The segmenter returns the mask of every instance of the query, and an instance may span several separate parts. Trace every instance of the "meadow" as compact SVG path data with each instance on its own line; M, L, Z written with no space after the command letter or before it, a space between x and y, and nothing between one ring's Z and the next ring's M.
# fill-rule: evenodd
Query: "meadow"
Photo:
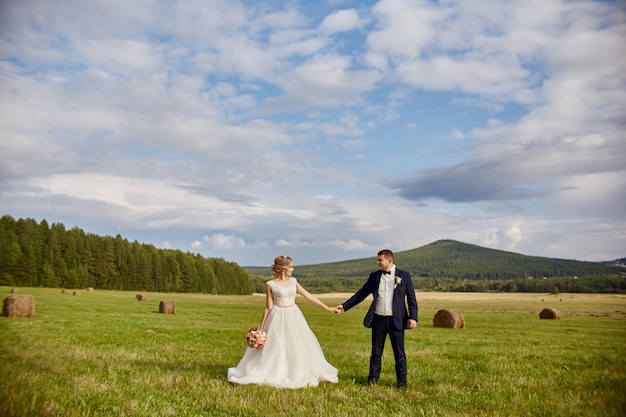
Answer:
M2 377L0 416L301 416L625 416L626 408L626 295L462 293L418 293L419 327L406 333L409 377L407 390L396 389L392 348L387 342L379 386L366 386L370 341L370 332L361 325L368 301L341 315L331 315L298 297L298 303L320 342L329 362L339 369L339 383L298 390L284 390L263 386L235 386L226 381L227 368L237 365L245 350L244 333L260 321L265 299L260 295L241 296L147 293L148 301L136 301L134 292L81 290L79 297L61 293L59 289L19 288L18 294L33 294L36 304L36 316L31 318L0 318L0 370ZM462 310L467 325L464 329L433 328L432 317L441 308ZM545 307L556 308L561 314L561 320L539 320L538 313ZM177 310L175 315L158 314L159 301L175 301ZM331 307L344 301L348 294L319 295ZM0 286L0 293L8 295L10 288Z

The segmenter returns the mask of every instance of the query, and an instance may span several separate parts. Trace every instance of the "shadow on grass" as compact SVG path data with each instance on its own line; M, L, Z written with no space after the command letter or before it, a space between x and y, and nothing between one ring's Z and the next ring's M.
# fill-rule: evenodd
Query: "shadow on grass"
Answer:
M356 385L360 385L367 386L367 376L364 374L344 374L340 372L340 379L350 381Z

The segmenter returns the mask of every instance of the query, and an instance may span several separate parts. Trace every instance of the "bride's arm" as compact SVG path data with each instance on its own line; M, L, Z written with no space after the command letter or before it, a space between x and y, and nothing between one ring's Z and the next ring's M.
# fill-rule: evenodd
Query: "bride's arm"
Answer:
M259 330L263 331L267 318L268 315L270 311L273 307L273 302L272 291L270 285L266 285L266 306L264 310L262 321Z
M307 300L313 303L313 304L330 312L334 312L334 309L330 308L315 296L311 294L299 284L299 281L296 285L297 291L297 293L301 295Z

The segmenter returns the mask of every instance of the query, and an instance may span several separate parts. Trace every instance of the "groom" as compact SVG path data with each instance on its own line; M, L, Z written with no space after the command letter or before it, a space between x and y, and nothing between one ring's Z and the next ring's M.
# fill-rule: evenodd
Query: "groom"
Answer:
M377 263L379 270L371 273L366 283L349 299L334 309L338 312L346 311L360 303L369 295L373 294L373 301L365 317L364 322L365 327L372 329L372 346L368 379L368 385L377 384L381 371L381 360L386 339L389 334L394 355L397 384L401 389L407 386L407 370L404 343L404 328L412 329L416 327L417 323L418 306L413 283L409 273L396 268L392 251L385 249L378 252Z

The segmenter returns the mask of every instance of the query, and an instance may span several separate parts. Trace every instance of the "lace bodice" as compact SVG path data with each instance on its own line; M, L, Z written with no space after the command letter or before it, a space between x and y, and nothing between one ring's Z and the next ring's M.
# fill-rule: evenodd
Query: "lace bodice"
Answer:
M268 281L266 284L269 285L272 290L273 301L275 306L282 307L287 307L295 304L295 300L297 291L296 286L297 280L291 277L287 283L283 284L273 280Z

